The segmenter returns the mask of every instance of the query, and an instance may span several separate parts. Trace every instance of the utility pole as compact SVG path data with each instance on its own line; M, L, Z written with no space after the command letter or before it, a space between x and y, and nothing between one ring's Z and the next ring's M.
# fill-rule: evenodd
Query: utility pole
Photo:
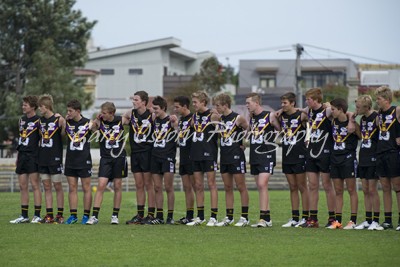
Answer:
M296 101L297 107L302 108L303 108L303 98L300 86L301 76L301 68L300 59L301 55L304 50L303 46L299 44L297 44L295 45L296 51L296 61L295 72L296 77L295 82L296 92L296 96L297 100Z

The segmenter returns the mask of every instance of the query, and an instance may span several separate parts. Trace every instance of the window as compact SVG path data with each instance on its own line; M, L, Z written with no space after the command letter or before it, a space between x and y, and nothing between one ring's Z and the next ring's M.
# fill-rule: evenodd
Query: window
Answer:
M101 75L114 75L114 69L101 69L100 72Z
M143 69L133 68L134 69L129 69L128 72L130 75L142 75L143 73Z
M344 85L345 83L346 78L346 74L341 72L302 72L302 77L304 84L306 88L320 87L324 87L324 86L329 84L338 85Z
M264 75L260 75L260 87L263 88L272 88L276 87L276 80L275 75L271 74L262 74Z

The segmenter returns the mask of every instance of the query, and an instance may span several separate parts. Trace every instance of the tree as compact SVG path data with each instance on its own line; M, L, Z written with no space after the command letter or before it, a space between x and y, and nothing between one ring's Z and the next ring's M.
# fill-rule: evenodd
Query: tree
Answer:
M0 5L0 98L5 99L14 99L13 104L7 101L1 102L0 109L0 127L8 126L8 122L4 122L5 117L12 119L20 113L20 104L21 96L34 92L38 94L45 93L50 88L47 83L51 84L51 92L56 101L68 101L70 96L81 96L80 100L85 99L82 86L72 82L74 78L72 74L74 67L83 67L87 57L86 43L90 37L90 33L97 21L89 22L79 10L72 10L76 0L1 0ZM18 109L14 110L17 105Z
M226 76L222 75L222 65L218 61L217 57L211 57L204 60L201 65L200 73L194 76L194 82L198 84L199 88L200 88L206 92L211 96L214 95L221 90L221 86L226 83Z

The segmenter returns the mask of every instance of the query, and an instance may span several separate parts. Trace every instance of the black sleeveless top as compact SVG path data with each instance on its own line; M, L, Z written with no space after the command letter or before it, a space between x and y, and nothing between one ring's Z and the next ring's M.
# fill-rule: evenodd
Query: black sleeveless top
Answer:
M274 127L270 123L270 111L262 111L260 114L256 115L253 114L250 120L250 127L251 131L250 138L250 164L266 164L269 162L273 162L274 167L276 163L276 151L277 145L275 144L276 134Z
M39 122L39 118L36 114L33 117L29 118L25 115L20 118L19 123L19 134L17 150L20 152L30 152L34 153L34 155L38 156L38 149L40 138Z
M92 167L92 163L90 149L90 144L89 140L91 135L91 131L89 130L89 126L90 120L82 116L81 120L77 121L71 119L66 121L66 127L67 143L66 156L65 167L73 169L87 169Z
M281 118L281 125L282 131L284 135L282 141L282 164L295 164L300 163L305 161L306 153L306 147L305 143L306 129L302 123L301 117L302 113L301 111L297 111L290 115L286 114L288 113L283 112Z
M396 140L397 137L400 137L400 124L397 119L396 108L395 106L391 106L387 111L379 111L379 125L378 144L377 153L381 153L398 151L400 150L400 146L397 145Z
M240 114L232 112L226 116L222 115L220 121L223 123L219 124L222 129L220 129L221 133L220 146L221 150L220 151L220 164L231 164L236 162L245 161L245 157L243 149L241 147L244 135L244 130L236 125L236 122Z
M340 122L338 119L334 119L332 123L332 135L334 144L331 156L331 163L335 165L341 164L343 162L347 159L351 157L356 160L356 151L358 143L358 139L355 133L349 133L347 127L348 123L348 119L344 122Z
M62 138L61 133L61 125L59 125L59 119L53 115L49 118L41 117L39 121L40 127L41 138L40 142L39 155L39 166L53 166L57 165L62 164L63 150Z
M191 112L189 115L180 118L178 126L178 141L180 152L180 164L186 164L191 162L191 148L193 135L194 131L192 126L191 124L193 119L193 115Z
M170 121L170 117L167 116L163 119L156 118L154 122L154 131L153 136L154 142L153 144L154 146L152 150L152 156L164 159L172 159L175 163L176 149L176 137L177 133L172 126Z
M100 121L100 125L99 129L100 135L100 156L104 158L113 158L122 157L126 156L126 152L124 148L124 140L125 142L124 129L122 123L122 116L114 116L113 121L109 122L102 119Z
M153 146L152 133L153 135L153 123L152 116L151 112L147 109L143 114L139 114L136 109L132 109L130 125L129 136L129 140L131 148L131 153L147 151L151 150Z
M360 146L359 155L359 166L376 166L376 155L379 130L377 124L378 115L376 112L372 112L368 117L362 115L360 122L360 129L362 138Z
M197 112L193 115L193 121L194 133L192 141L191 153L191 157L193 161L197 161L212 160L216 161L217 159L218 148L217 147L218 135L215 129L215 123L211 121L211 113L209 109L203 113Z
M308 115L308 119L309 125L311 130L309 143L308 148L308 153L307 158L320 158L329 157L333 147L333 143L331 125L331 120L327 117L326 110L322 106L316 110L310 109Z

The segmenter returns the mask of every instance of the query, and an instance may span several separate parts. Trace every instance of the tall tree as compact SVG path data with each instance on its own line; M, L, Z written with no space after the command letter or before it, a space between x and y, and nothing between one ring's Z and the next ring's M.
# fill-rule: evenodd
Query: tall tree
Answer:
M193 79L198 85L200 89L206 91L209 95L213 95L221 90L221 86L226 83L226 76L222 74L222 66L216 57L211 57L204 60L201 65L200 73L195 75Z
M43 73L39 73L39 69L43 71L47 61L42 59L47 56L57 69L53 69L55 77L60 78L51 83L53 88L59 88L52 90L53 96L59 95L64 96L70 92L83 91L83 87L69 87L74 77L65 73L72 72L74 67L83 67L87 57L86 43L90 37L90 33L97 21L92 22L83 17L81 11L72 9L76 0L1 0L0 5L0 97L5 100L13 96L14 102L19 103L20 97L27 94L27 84L31 81L33 85L31 89L38 93L44 93L49 88L45 86L38 90L40 84L45 85L48 77L39 82ZM3 124L5 114L9 117L17 116L13 112L15 104L2 101L0 107L0 124ZM58 99L62 102L68 98Z

